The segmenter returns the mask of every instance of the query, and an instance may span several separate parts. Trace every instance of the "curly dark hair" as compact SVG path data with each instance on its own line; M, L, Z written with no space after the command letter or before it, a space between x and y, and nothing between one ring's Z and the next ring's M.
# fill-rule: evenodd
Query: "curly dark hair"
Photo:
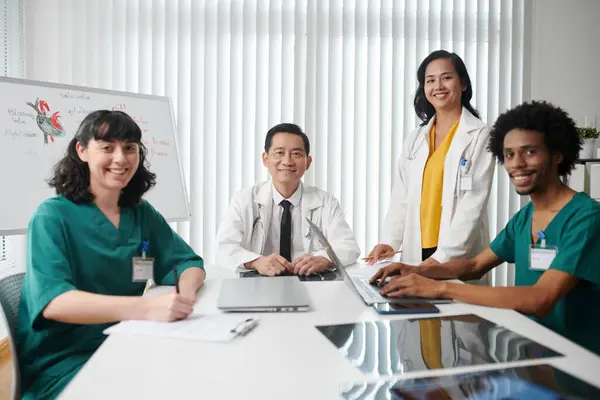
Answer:
M146 157L147 151L141 140L142 133L139 127L129 115L120 111L98 110L87 115L81 123L74 138L70 142L65 155L55 166L53 175L48 182L49 186L55 188L56 192L73 202L79 204L93 202L94 196L90 191L90 171L87 163L83 162L77 153L76 146L78 142L86 149L90 140L119 141L137 142L140 154L140 160L138 168L126 187L122 190L119 200L119 207L133 207L139 204L143 195L156 184L156 175L149 170L146 164Z
M424 89L425 81L425 74L427 66L433 61L437 59L447 59L451 60L462 84L466 85L466 90L462 92L461 99L461 104L475 116L480 119L479 113L470 103L473 93L471 81L466 67L462 59L455 53L451 53L445 50L436 50L427 56L422 62L418 68L417 73L417 77L419 86L416 91L414 99L414 106L416 114L422 121L422 126L426 125L435 114L435 110L433 106L426 98Z
M530 101L522 104L500 115L494 124L490 132L490 138L488 149L500 163L504 163L504 139L507 133L514 129L530 130L542 133L544 137L544 142L550 153L560 152L564 158L558 165L558 175L564 178L569 175L575 164L582 146L582 140L577 131L575 123L564 110L545 101Z

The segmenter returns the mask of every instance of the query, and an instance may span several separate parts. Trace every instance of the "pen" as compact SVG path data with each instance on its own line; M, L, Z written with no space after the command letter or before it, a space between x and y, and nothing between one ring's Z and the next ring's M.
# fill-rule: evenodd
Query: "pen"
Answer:
M379 255L379 257L375 260L381 260L392 257L393 255L397 254L402 253L402 250L401 250L390 253L386 253ZM362 259L365 260L370 260L376 258L374 257L366 257Z
M151 280L147 280L147 282L145 288L143 292L143 294L147 294L146 293L152 286L152 282Z
M230 330L231 333L240 336L244 336L258 325L258 319L248 318L244 320L239 322L236 327Z
M541 240L540 247L545 248L546 246L546 237L543 231L542 230L538 230L536 233L538 234L538 236L540 239Z
M142 252L141 257L142 259L146 259L146 255L148 248L148 241L143 241Z
M145 260L147 256L148 245L149 245L148 241L143 241L142 246L142 251L141 258ZM147 280L145 288L143 292L144 295L153 285L153 283L152 279L148 279L150 280Z
M381 258L387 258L391 257L396 254L402 253L402 250L398 250L400 251L397 251L390 253L381 254L380 257Z
M179 284L179 279L177 269L177 267L174 267L173 269L175 285L176 289L176 293L178 294L180 293Z
M248 323L244 325L239 335L244 336L258 325L258 320L253 320Z

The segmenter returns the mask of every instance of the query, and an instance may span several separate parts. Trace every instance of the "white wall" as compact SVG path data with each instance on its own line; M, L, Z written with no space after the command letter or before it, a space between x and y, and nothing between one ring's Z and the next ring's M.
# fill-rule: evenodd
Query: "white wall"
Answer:
M593 124L595 118L596 127L600 129L600 80L598 76L600 69L600 9L600 0L535 0L533 4L533 26L531 86L531 98L538 100L546 100L566 110L579 126L584 124L584 117L588 116L588 121Z

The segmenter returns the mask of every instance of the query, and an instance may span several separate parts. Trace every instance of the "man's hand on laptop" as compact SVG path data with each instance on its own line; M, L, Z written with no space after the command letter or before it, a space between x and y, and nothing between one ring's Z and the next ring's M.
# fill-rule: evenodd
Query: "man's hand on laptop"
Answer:
M292 260L293 273L297 275L310 275L314 273L320 273L326 270L326 268L332 263L327 258L320 256L314 256L309 254L305 254Z
M401 263L393 263L385 267L380 268L370 280L371 284L375 283L379 281L379 285L382 286L386 283L385 282L388 277L395 277L391 279L395 279L397 277L414 273L417 269L417 267Z
M289 272L293 270L292 264L279 254L273 254L266 256L262 256L248 263L244 266L249 269L254 269L262 275L269 276L276 276L286 272Z
M415 273L399 277L394 279L380 290L380 295L388 297L395 297L414 296L426 298L441 298L445 297L446 285L446 281L440 281L427 278Z

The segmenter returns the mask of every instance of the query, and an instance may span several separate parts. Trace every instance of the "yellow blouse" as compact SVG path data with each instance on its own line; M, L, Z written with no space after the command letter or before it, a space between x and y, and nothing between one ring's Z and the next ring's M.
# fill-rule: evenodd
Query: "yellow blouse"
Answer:
M450 129L447 135L437 149L435 149L435 124L431 127L429 145L429 156L424 171L423 176L420 215L421 225L421 238L422 248L430 248L437 247L438 243L442 208L442 194L445 158L457 129L459 122L458 120Z

